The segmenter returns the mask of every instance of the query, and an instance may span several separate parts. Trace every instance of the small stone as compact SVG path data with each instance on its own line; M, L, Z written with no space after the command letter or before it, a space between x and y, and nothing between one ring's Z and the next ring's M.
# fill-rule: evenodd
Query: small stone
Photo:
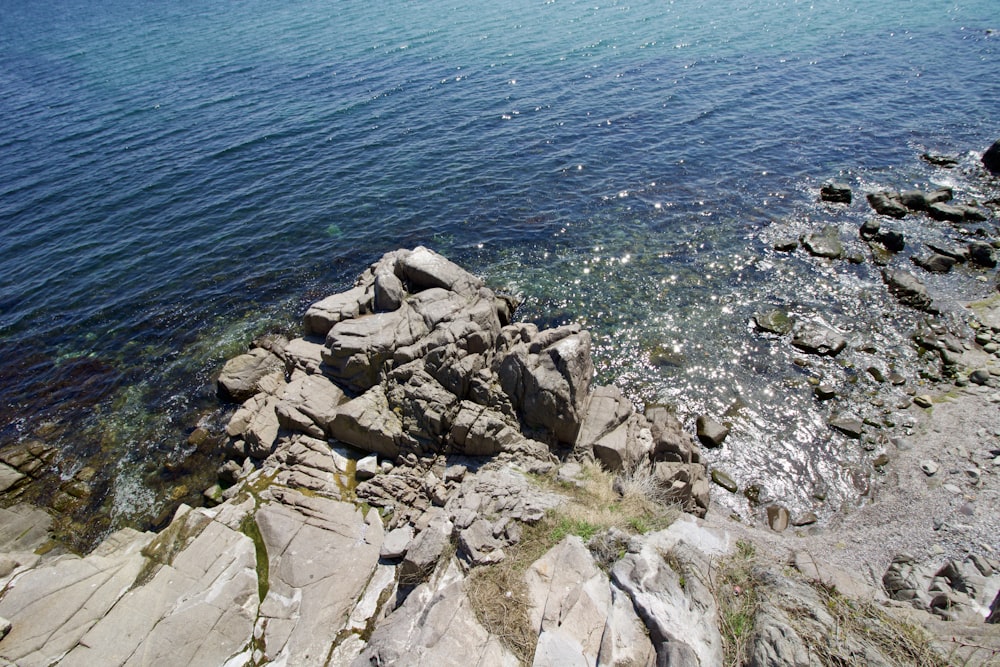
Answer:
M881 468L888 464L890 460L887 454L883 453L876 457L873 461L873 466L877 468Z
M871 366L866 369L869 375L877 382L882 383L886 382L887 378L881 369L875 366Z
M721 446L728 435L730 431L728 427L704 415L700 415L696 421L697 435L699 439L706 447L713 448Z
M968 517L974 516L974 508L972 504L968 503L964 503L964 504L960 506L958 512L963 515Z
M933 404L932 398L926 394L922 394L914 397L913 401L916 406L923 408L930 408Z
M848 414L834 415L829 422L830 426L852 439L860 439L863 432L863 421L855 415L847 413Z
M784 237L775 240L773 247L776 251L783 252L791 252L797 249L799 244L799 240L791 237Z
M818 520L818 516L812 511L801 514L792 521L792 525L799 527L815 524Z
M222 503L224 499L223 496L223 489L219 484L215 484L203 491L203 495L207 503L211 506L217 505Z
M402 558L406 553L408 546L413 539L414 531L411 525L406 525L390 531L384 537L380 552L380 558L390 560Z
M779 335L784 335L790 332L793 326L793 322L786 311L779 309L775 309L759 313L754 316L754 320L757 327L762 330Z
M732 493L736 493L738 490L738 486L734 480L726 473L716 469L713 469L711 473L711 478L713 482Z
M961 494L961 489L956 485L950 483L946 483L941 487L953 494Z
M7 636L12 629L12 624L7 618L0 617L0 640Z
M990 374L988 370L984 369L978 369L969 374L969 381L978 385L986 385L990 379Z
M377 455L372 454L357 460L355 471L355 476L357 480L361 481L373 478L380 470Z
M826 383L821 383L814 388L814 394L816 398L822 401L830 400L836 396L835 388L831 385Z
M782 532L787 528L790 522L790 516L788 511L785 507L778 505L772 505L767 507L767 517L770 528L776 532Z
M897 372L891 372L888 377L888 381L895 386L900 386L906 383L906 378Z
M939 531L945 526L944 522L940 519L934 518L932 522L932 526L934 531Z
M921 469L926 475L931 476L935 475L939 469L939 465L932 460L927 460L921 461L920 466Z
M820 192L821 200L829 202L838 203L850 204L852 199L852 193L849 185L845 183L836 181L830 181L822 185Z

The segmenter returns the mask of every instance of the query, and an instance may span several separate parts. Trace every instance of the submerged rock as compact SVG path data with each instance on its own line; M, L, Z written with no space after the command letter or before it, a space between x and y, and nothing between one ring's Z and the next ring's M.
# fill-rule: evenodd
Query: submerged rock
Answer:
M852 200L852 193L849 185L845 183L836 181L830 181L822 185L820 192L821 200L830 202L839 203L850 204Z
M914 275L906 271L894 269L887 269L882 272L883 280L892 294L903 304L922 310L933 312L932 301L923 283Z
M803 322L796 326L792 340L794 346L805 352L822 356L837 356L847 345L846 339L833 329L825 324L810 322Z
M816 256L835 259L840 257L844 254L844 249L840 237L838 228L834 225L825 225L821 231L811 233L802 238L802 243L806 250Z
M984 153L981 160L985 168L991 173L995 175L1000 175L1000 139L991 145Z

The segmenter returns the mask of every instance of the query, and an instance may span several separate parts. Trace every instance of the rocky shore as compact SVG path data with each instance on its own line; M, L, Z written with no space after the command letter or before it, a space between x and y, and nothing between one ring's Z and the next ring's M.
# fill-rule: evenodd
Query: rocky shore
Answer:
M827 521L787 512L778 499L753 499L763 523L733 521L721 494L754 495L710 463L709 451L725 445L728 427L705 414L688 430L668 406L637 407L614 385L595 385L590 333L575 324L545 329L515 319L516 298L489 290L482 280L426 247L395 251L376 261L349 290L317 301L304 314L301 338L265 337L225 365L218 379L219 396L234 407L225 429L226 460L202 507L182 506L160 533L119 530L84 557L61 551L49 538L47 512L22 504L0 510L0 663L22 665L470 665L828 665L1000 665L1000 295L964 307L936 302L919 276L972 261L995 278L996 233L990 208L935 191L869 193L874 216L858 233L876 259L905 248L906 238L887 221L914 214L957 226L955 245L929 247L910 271L885 268L885 287L903 304L928 316L912 338L935 371L919 389L876 363L867 372L904 392L905 434L844 409L829 424L849 439L874 442L872 466L882 471L860 508ZM779 337L807 355L836 358L850 343L839 331L763 307L753 322L762 335ZM779 238L774 247L834 261L853 260L835 227L826 226L797 238ZM0 482L9 490L28 483L52 453L27 447L1 455ZM832 181L820 193L832 206L852 202L851 187ZM830 400L838 390L816 382L816 401Z

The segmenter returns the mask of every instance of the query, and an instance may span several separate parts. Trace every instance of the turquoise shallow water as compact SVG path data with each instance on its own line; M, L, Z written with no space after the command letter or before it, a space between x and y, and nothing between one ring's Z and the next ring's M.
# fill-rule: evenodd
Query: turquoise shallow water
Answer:
M854 295L874 288L873 270L770 257L768 230L829 215L814 203L820 181L837 175L860 187L901 187L948 179L962 195L985 195L967 175L980 151L1000 135L1000 73L995 2L675 2L649 3L514 0L507 2L205 2L145 3L0 0L0 416L0 445L40 435L58 444L68 462L101 455L107 482L96 500L122 521L142 521L158 504L161 461L185 457L185 433L213 403L210 378L223 359L268 327L291 328L309 300L342 287L385 250L424 243L525 298L524 316L553 323L580 319L595 329L601 379L619 379L637 402L667 400L687 415L702 410L735 415L733 443L720 460L745 482L758 475L794 504L810 496L794 482L803 470L844 483L848 475L786 352L746 329L756 304L777 301L844 326L880 326ZM916 159L924 149L961 154L964 168L945 175ZM846 239L864 212L854 208L843 219Z

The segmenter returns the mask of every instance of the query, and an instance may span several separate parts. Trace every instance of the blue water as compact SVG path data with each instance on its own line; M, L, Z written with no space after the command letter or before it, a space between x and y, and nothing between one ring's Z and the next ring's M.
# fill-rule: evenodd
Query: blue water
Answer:
M601 380L619 379L636 402L669 401L685 415L743 405L728 458L740 480L810 466L837 479L844 475L795 451L828 447L819 413L799 419L781 409L808 407L775 345L747 331L748 316L760 301L788 303L790 290L806 305L853 322L858 292L874 285L872 269L822 266L799 259L782 268L769 255L768 230L830 215L814 203L819 183L835 175L863 187L907 187L945 180L962 195L989 196L974 178L976 155L1000 135L1000 27L996 1L827 2L506 0L488 3L305 0L286 2L0 0L0 444L38 437L59 445L68 469L101 455L108 480L96 503L125 523L154 511L158 460L184 458L186 430L214 407L210 378L224 358L267 329L291 330L309 300L343 287L385 250L426 243L525 299L524 316L548 322L580 320L595 329ZM962 155L962 169L944 174L917 159L926 150ZM771 438L790 443L777 463L760 462ZM679 364L650 363L657 346L678 350ZM792 502L810 495L779 479L769 483Z

